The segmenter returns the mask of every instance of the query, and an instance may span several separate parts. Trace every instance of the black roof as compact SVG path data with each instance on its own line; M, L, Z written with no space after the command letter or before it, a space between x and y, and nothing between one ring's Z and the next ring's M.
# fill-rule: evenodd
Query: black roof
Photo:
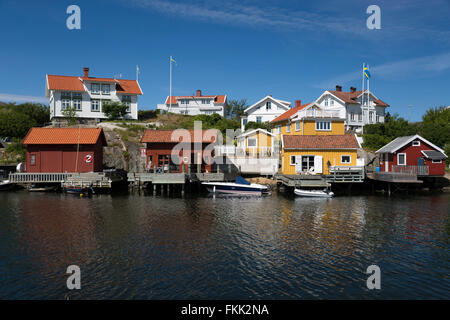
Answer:
M433 150L423 150L422 152L425 156L425 157L430 159L433 160L442 160L447 158L446 155L439 151Z

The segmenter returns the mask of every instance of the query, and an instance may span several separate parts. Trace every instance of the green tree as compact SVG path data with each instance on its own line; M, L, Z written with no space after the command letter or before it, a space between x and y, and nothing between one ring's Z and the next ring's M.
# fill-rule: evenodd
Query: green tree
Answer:
M128 109L127 105L117 101L113 101L113 102L106 103L102 106L102 110L104 114L108 117L109 120L115 120L122 119L127 113L127 109Z
M420 126L420 134L426 139L438 146L443 148L446 144L450 143L450 109L442 106L438 108L429 108L426 112L422 117L422 122Z
M61 112L66 119L68 123L69 126L73 125L77 123L77 111L75 107L66 107L66 108L61 111Z
M239 119L243 114L244 116L244 110L248 107L246 99L242 99L238 100L236 99L232 99L227 102L226 111L226 116L230 118L237 118Z
M2 111L0 114L0 137L12 137L23 138L26 134L30 128L37 125L36 121L25 114L20 113L16 111Z
M272 125L268 122L255 122L251 121L247 123L245 127L245 131L249 130L254 129L260 128L270 132L272 128Z

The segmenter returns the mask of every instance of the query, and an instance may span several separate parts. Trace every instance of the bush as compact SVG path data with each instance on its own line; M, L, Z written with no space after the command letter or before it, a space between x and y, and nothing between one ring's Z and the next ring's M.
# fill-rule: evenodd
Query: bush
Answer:
M257 129L260 128L270 132L272 128L272 126L270 123L266 122L260 122L258 123L256 122L251 121L247 123L245 127L245 131L253 129Z
M145 120L157 118L157 115L160 114L160 110L158 109L154 110L139 110L138 113L138 120L142 120L143 121Z
M106 103L102 106L102 109L103 113L107 116L109 120L115 120L122 119L127 113L127 109L128 109L127 105L117 101Z
M26 134L30 128L37 125L36 121L25 114L20 113L16 111L8 111L4 112L0 112L0 137L14 137L23 138Z

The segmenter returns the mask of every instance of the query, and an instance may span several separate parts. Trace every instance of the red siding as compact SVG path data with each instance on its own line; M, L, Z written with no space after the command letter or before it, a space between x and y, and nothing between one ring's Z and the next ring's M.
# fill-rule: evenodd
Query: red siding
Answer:
M388 171L392 171L392 165L398 165L398 153L406 153L406 165L417 166L418 164L418 159L422 157L424 165L429 167L429 176L445 175L445 160L442 160L441 163L434 163L430 160L425 158L421 151L424 150L436 150L421 140L420 140L420 146L413 146L412 142L406 145L393 154L389 154L389 164ZM385 172L385 161L384 154L380 154L380 170Z
M33 172L99 172L103 170L103 145L100 138L95 145L80 145L78 153L78 164L76 161L77 149L77 145L28 145L26 155L26 172ZM35 165L31 164L31 155L35 155ZM86 156L91 156L91 163L86 162Z

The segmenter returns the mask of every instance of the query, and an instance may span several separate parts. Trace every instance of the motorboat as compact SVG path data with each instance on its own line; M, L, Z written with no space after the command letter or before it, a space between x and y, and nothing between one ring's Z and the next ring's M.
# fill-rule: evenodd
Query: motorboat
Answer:
M41 186L33 184L28 189L29 192L52 192L57 190L58 186L54 185Z
M8 180L2 180L4 181L0 181L0 191L4 191L11 190L14 186L15 185Z
M326 189L322 190L309 190L299 189L295 188L294 191L295 195L305 197L320 197L331 198L335 195L334 194L331 190Z
M209 192L215 193L239 194L244 195L260 195L268 192L268 188L264 185L251 183L245 179L237 175L235 182L205 182L201 183L206 187Z

